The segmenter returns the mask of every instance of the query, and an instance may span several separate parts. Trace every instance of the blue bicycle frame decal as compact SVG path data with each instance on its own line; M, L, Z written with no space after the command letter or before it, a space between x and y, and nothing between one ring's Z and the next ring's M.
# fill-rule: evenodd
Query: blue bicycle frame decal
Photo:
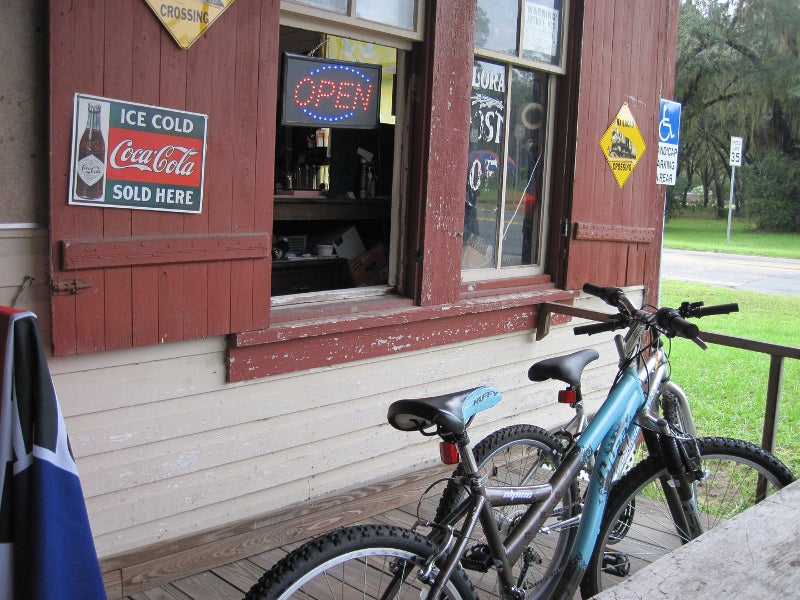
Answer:
M594 547L601 523L608 495L608 482L613 476L615 459L624 439L632 440L638 433L638 427L632 422L639 410L644 406L646 399L636 370L631 366L622 375L610 392L608 398L576 443L582 451L582 455L588 457L596 452L594 470L589 485L584 508L570 559L581 568L585 569Z

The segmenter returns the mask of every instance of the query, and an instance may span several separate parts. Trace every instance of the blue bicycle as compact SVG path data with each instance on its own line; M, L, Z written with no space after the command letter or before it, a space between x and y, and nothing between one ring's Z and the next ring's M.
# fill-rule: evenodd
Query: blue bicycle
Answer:
M398 400L389 407L388 420L395 428L440 437L440 456L445 464L459 464L433 520L419 520L413 529L382 525L359 525L342 528L309 542L287 555L262 577L247 595L247 599L324 598L403 598L407 597L465 599L492 596L512 600L573 597L579 585L585 598L626 576L642 561L650 561L756 501L745 487L760 477L767 481L767 494L792 482L792 473L772 455L749 443L721 438L696 438L682 431L679 419L662 419L657 405L669 378L669 360L661 337L686 337L702 345L698 328L684 317L731 311L732 307L699 309L687 304L681 310L635 308L621 289L584 285L584 292L601 298L619 311L606 322L576 327L576 334L628 329L614 339L620 356L619 372L602 406L587 427L566 447L549 432L531 425L517 425L497 431L473 448L467 429L474 416L502 401L499 392L487 386L431 398ZM587 364L594 358L591 351L576 353L532 367L534 376L562 380L574 391ZM623 448L640 440L649 455L614 483L615 466ZM586 492L579 488L580 475L592 466Z

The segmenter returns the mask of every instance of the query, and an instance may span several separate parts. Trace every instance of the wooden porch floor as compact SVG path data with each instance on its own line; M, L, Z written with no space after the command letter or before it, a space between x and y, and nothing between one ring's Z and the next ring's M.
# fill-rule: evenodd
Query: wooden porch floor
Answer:
M410 527L416 522L418 511L422 518L432 519L444 484L440 481L451 472L450 467L439 466L391 480L373 484L338 495L319 499L216 532L202 534L177 542L143 550L133 554L104 561L103 568L109 600L240 600L265 572L290 551L312 538L342 526L360 523L377 523ZM439 480L420 507L419 500L425 490ZM495 598L485 589L481 589L481 598ZM637 505L637 512L646 510L646 505Z
M265 571L292 549L302 544L305 540L300 540L283 546L173 581L160 586L135 593L124 598L132 600L240 600ZM410 527L415 520L416 502L375 516L364 522L390 524Z
M420 497L429 486L452 472L452 468L440 465L434 467L332 496L312 500L291 508L237 523L221 530L201 533L178 541L160 544L124 555L101 560L108 600L196 600L241 599L263 573L285 554L310 539L342 526L360 523L384 523L410 527L416 519L417 507ZM438 496L423 505L423 516L433 518ZM444 484L440 484L433 493L441 493Z

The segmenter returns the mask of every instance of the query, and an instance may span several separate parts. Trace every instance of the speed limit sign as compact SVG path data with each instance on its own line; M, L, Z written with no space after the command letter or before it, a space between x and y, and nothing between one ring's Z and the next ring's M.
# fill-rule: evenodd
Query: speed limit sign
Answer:
M742 150L743 138L739 137L731 136L730 157L730 166L734 166L739 167L742 165Z

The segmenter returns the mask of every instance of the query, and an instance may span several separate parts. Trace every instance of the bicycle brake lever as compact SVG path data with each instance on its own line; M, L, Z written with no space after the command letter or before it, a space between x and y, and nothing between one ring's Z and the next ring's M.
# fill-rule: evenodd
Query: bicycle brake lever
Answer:
M708 347L706 343L698 336L699 337L690 338L691 340L703 350L706 350Z

